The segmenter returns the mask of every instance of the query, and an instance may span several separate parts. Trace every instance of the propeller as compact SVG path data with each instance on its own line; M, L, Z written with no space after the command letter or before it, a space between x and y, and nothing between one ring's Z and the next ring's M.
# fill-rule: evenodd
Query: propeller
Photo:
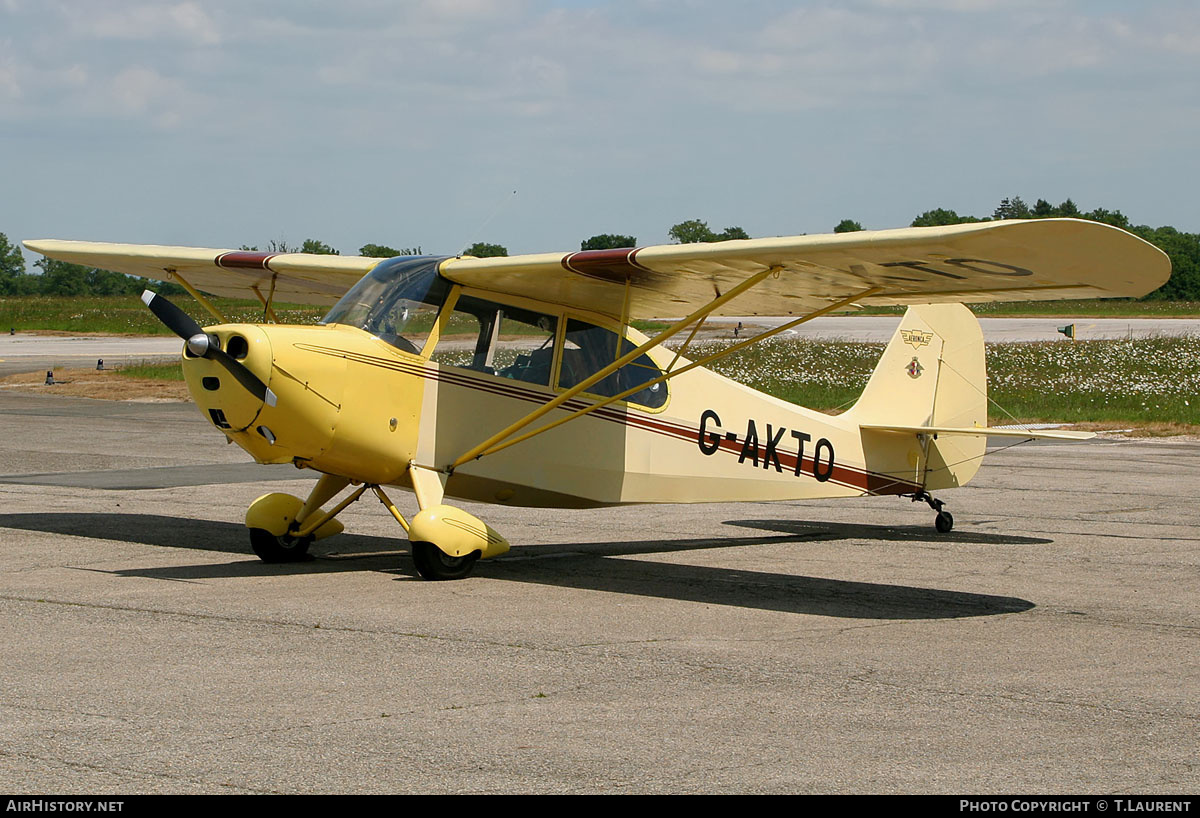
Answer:
M224 367L245 389L272 408L276 405L277 396L246 366L221 349L217 336L205 333L196 321L167 299L146 289L142 295L142 300L156 317L173 332L185 341L189 352L193 355L215 361Z

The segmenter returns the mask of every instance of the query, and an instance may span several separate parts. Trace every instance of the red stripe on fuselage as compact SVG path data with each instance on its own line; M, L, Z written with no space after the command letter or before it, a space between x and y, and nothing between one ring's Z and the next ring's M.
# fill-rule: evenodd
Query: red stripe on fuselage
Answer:
M339 357L361 363L421 377L437 382L537 404L544 404L555 396L551 393L537 391L511 383L483 380L489 376L464 373L413 362L387 359L307 344L295 344L298 349ZM835 463L827 482L873 494L887 495L912 493L921 489L919 485L888 475ZM597 418L695 444L699 441L700 429L654 416L631 414L629 410L601 408L590 413ZM775 449L783 472L795 475L798 452ZM744 441L721 438L718 451L741 457ZM815 460L810 456L804 456L799 477L814 479ZM588 401L571 399L558 407L566 411L574 411L592 405ZM805 444L815 452L816 438ZM764 447L760 442L760 457Z

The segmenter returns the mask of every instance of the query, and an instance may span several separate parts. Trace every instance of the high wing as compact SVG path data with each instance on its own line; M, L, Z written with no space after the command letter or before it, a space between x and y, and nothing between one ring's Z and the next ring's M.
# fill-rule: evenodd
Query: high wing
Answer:
M800 316L873 289L874 293L856 300L859 305L900 305L918 303L1015 301L1140 296L1162 285L1170 275L1170 261L1158 248L1123 230L1099 223L1070 219L1000 221L949 226L749 240L494 258L456 258L442 263L441 274L458 283L620 317L640 318L687 315L755 274L771 268L779 271L711 313L715 315Z
M382 259L375 258L291 253L279 254L251 251L52 240L29 240L22 243L29 249L54 259L164 281L172 281L174 272L199 290L215 295L239 298L253 298L252 288L256 288L265 296L273 290L275 302L331 305Z
M1002 221L935 227L776 238L492 258L455 257L442 263L441 274L460 284L619 317L640 318L689 314L765 269L777 272L711 313L715 315L800 316L871 290L853 303L863 306L1141 296L1162 285L1170 275L1170 261L1158 248L1123 230L1099 223L1070 219ZM264 295L273 289L275 301L331 305L381 260L375 258L31 239L24 246L51 258L161 280L172 280L174 272L201 291L224 296L249 298L253 287Z

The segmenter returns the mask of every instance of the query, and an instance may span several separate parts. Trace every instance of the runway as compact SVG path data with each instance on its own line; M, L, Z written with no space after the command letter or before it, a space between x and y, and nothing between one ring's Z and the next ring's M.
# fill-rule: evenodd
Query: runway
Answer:
M953 533L936 535L928 507L895 498L550 511L467 505L515 544L508 557L479 564L468 580L435 584L417 579L396 522L373 500L356 503L343 516L348 532L315 545L316 560L285 566L264 565L250 554L241 515L254 498L268 491L306 492L312 481L293 469L250 466L190 405L130 404L0 393L0 656L0 781L16 793L782 793L867 792L1191 794L1200 786L1196 736L1200 713L1200 512L1195 501L1200 443L1174 439L1031 444L994 453L971 486L942 494L957 522ZM414 500L398 489L393 496L407 513Z
M181 354L182 342L174 337L107 336L100 335L80 336L20 333L13 335L0 335L0 376L24 372L71 367L95 367L97 360L104 360L107 368L115 368L132 363L175 358Z

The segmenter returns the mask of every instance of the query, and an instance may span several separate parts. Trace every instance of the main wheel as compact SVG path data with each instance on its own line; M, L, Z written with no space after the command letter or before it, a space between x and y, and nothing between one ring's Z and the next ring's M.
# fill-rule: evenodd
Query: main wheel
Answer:
M249 528L251 546L254 552L263 562L274 563L301 561L308 558L308 549L313 540L313 536L299 537L289 534L277 536L264 529L256 528Z
M447 555L433 543L425 542L412 542L412 557L418 572L425 580L451 580L464 578L469 575L479 557L478 551L459 557L452 557Z
M935 521L935 529L940 533L947 533L952 530L954 521L950 512L944 511L940 511L937 515Z

